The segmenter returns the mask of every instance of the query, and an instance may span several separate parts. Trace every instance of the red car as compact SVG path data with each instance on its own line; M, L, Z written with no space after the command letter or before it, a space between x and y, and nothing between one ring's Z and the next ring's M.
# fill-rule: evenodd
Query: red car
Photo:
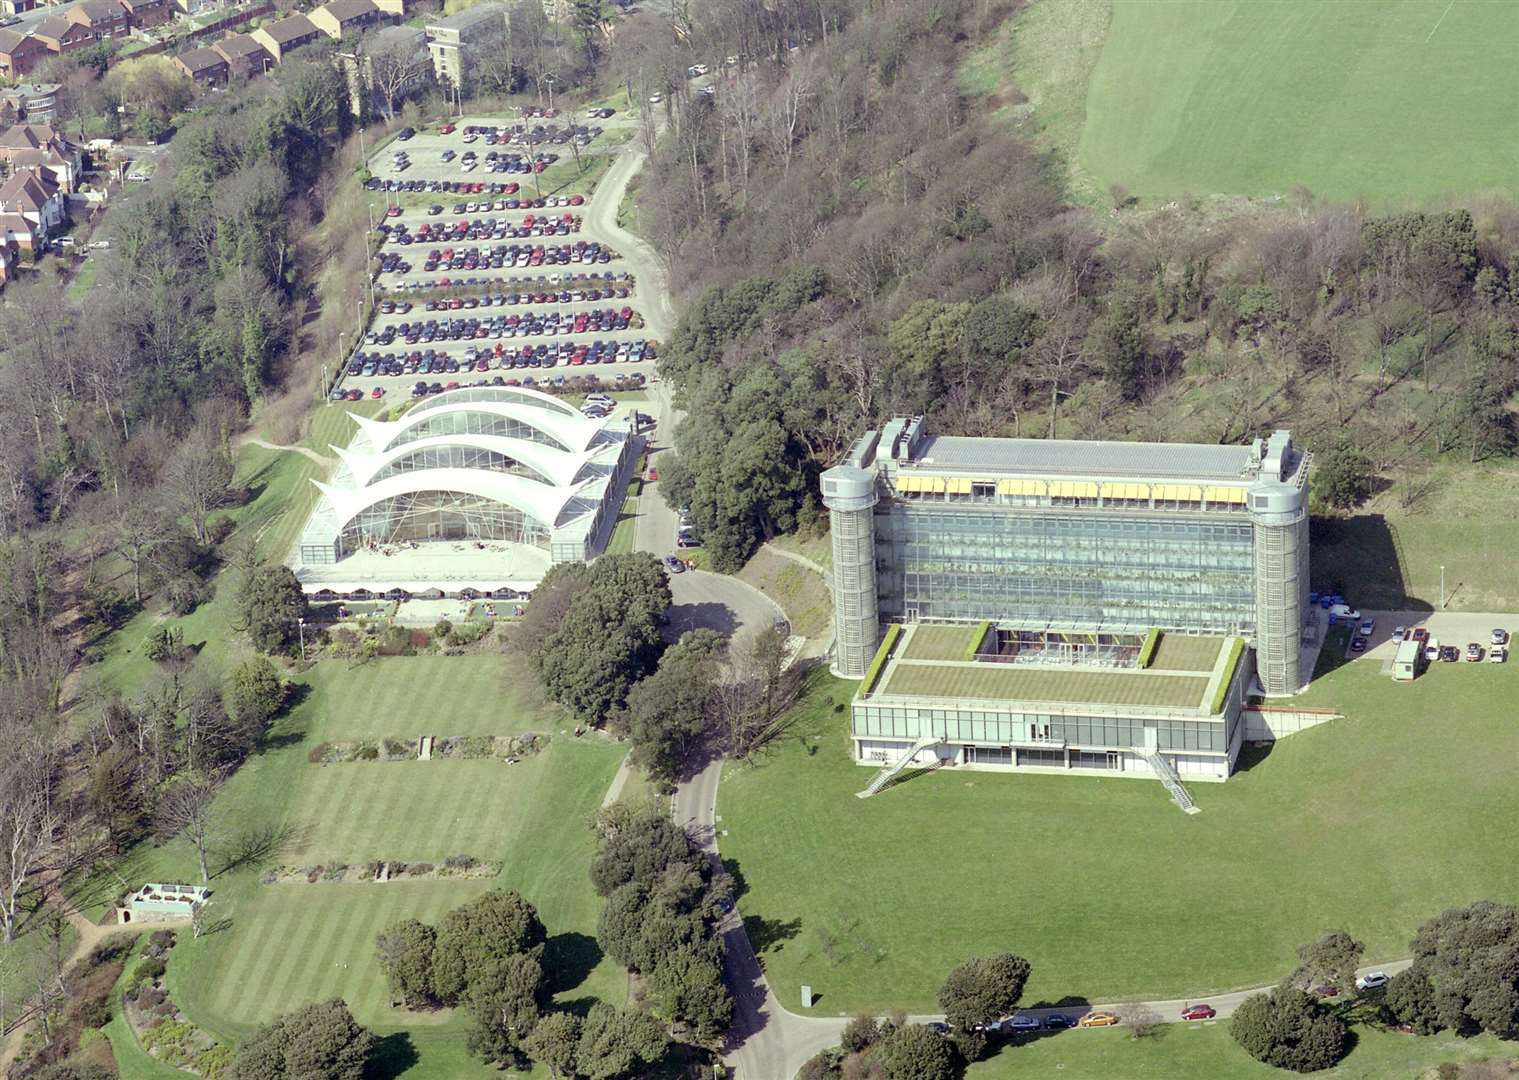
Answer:
M380 387L375 387L370 394L373 399L378 399L384 396L384 389Z
M1216 1011L1211 1005L1204 1003L1187 1006L1181 1013L1181 1019L1189 1021L1204 1020L1216 1017Z
M400 205L394 205L387 208L386 212L386 216L392 218L400 216L402 212Z
M451 134L456 130L454 125L450 124L445 124L439 129L439 133L445 135Z
M651 467L648 471L648 482L657 482L659 478L657 468Z

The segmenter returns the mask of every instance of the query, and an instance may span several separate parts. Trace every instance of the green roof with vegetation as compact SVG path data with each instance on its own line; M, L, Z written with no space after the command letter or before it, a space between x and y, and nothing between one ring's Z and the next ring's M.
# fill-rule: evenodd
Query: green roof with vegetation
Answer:
M912 630L903 655L904 659L919 660L951 660L958 661L966 659L966 650L979 642L984 633L983 624L977 626L955 625L951 626L917 625Z
M1210 713L1217 714L1222 710L1227 694L1246 644L1242 638L1234 638L1230 646L1229 654L1224 664L1211 704Z
M857 696L862 697L867 696L874 686L901 632L901 627L897 625L889 626L867 671L857 690Z
M916 664L904 659L896 665L880 693L900 696L1015 701L1039 701L1115 705L1200 708L1209 681L1205 675L1154 675L1137 671L1106 671L1055 669L984 663L960 664Z
M1220 637L1207 637L1191 636L1174 632L1160 632L1151 663L1140 665L1166 671L1182 671L1211 672L1216 664L1225 639Z

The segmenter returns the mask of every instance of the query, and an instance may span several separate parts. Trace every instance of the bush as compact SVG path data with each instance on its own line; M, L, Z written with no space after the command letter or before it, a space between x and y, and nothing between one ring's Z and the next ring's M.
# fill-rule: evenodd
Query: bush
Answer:
M111 1020L111 1013L107 1001L97 998L93 998L79 1003L76 1015L81 1026L87 1028L102 1028Z
M416 876L420 877L433 873L435 868L433 864L429 863L418 863L410 866L407 872L409 876Z
M372 744L366 744L359 747L354 756L356 760L363 761L374 761L378 759L380 755L379 748Z
M175 944L176 936L174 931L170 929L162 929L152 933L149 939L151 946L156 950L167 951Z
M312 748L308 754L308 763L320 764L325 762L331 749L331 744L327 742L322 742Z
M822 1051L804 1063L797 1075L795 1080L836 1080L840 1076L838 1051L830 1049Z
M471 856L466 854L458 854L447 857L444 865L450 869L459 869L466 870L472 868L475 864L476 860Z
M161 977L166 972L166 961L160 957L147 957L139 962L134 969L133 976L134 981L143 982L151 981Z
M1316 1071L1334 1066L1346 1054L1348 1033L1344 1022L1328 1011L1316 997L1295 988L1278 988L1270 992L1253 995L1242 1004L1231 1021L1231 1034L1239 1045L1254 1058L1271 1066L1301 1072Z
M452 623L447 618L440 618L434 627L432 632L433 636L437 641L442 642L449 638L452 633L454 628Z
M850 1053L860 1052L870 1047L881 1038L881 1029L877 1020L871 1015L860 1015L849 1021L841 1035L841 1045L843 1050Z

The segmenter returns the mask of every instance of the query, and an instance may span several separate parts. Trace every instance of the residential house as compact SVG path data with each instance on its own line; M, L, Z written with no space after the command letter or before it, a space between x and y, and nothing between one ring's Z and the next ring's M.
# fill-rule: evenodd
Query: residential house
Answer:
M0 162L4 163L9 174L24 170L37 170L45 173L67 194L74 192L82 169L81 153L55 128L42 124L17 124L0 131Z
M329 0L329 2L312 10L308 18L319 30L334 40L340 39L346 35L357 33L384 17L372 0Z
M20 15L38 8L38 0L0 0L0 11L9 16Z
M400 20L409 16L414 5L410 0L374 0L377 8L384 14Z
M127 13L130 26L136 29L150 29L168 22L173 18L174 10L169 0L120 0Z
M507 6L499 3L483 3L427 25L425 31L436 80L458 90L466 86L473 56L477 51L500 41L505 35L510 16Z
M297 14L276 21L253 31L252 36L277 63L281 62L287 53L315 40L321 32L305 15Z
M19 252L35 252L41 247L37 238L34 226L19 213L0 212L0 243ZM10 264L9 270L14 270L15 262Z
M230 77L247 78L265 72L274 60L257 39L246 33L232 33L211 47L226 60Z
M80 0L66 12L65 19L88 30L96 41L125 37L130 33L127 10L116 0Z
M33 36L40 40L50 53L61 55L69 54L97 43L97 39L93 31L85 25L63 17L53 16L40 21L33 30Z
M7 29L0 29L0 77L15 79L27 74L51 55L48 45L34 34L23 34Z
M199 47L174 57L174 64L182 73L195 82L213 86L225 86L228 80L229 68L226 58L214 49L209 47Z
M228 76L236 76L248 79L269 69L269 65L273 63L273 58L250 33L229 33L212 47L225 58Z
M30 237L25 240L17 234L18 243L24 248L33 250L46 243L52 234L60 229L67 221L66 197L63 191L46 173L30 170L19 170L0 186L0 215L18 214L30 227Z
M25 121L33 123L45 123L53 119L55 112L55 96L60 84L52 83L27 83L8 88L0 89L0 110L10 118L10 122Z

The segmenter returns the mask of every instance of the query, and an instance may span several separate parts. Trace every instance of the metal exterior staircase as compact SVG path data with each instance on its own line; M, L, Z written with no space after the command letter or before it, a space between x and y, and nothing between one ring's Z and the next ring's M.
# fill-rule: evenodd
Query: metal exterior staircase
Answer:
M919 739L895 762L884 767L871 781L867 788L855 794L860 798L868 798L878 793L894 778L906 769L912 766L916 757L923 750L941 744L946 740L938 736L927 736Z
M1171 763L1157 751L1146 748L1138 751L1161 781L1173 799L1184 812L1190 814L1200 813L1200 809L1196 807L1190 795L1181 782Z

